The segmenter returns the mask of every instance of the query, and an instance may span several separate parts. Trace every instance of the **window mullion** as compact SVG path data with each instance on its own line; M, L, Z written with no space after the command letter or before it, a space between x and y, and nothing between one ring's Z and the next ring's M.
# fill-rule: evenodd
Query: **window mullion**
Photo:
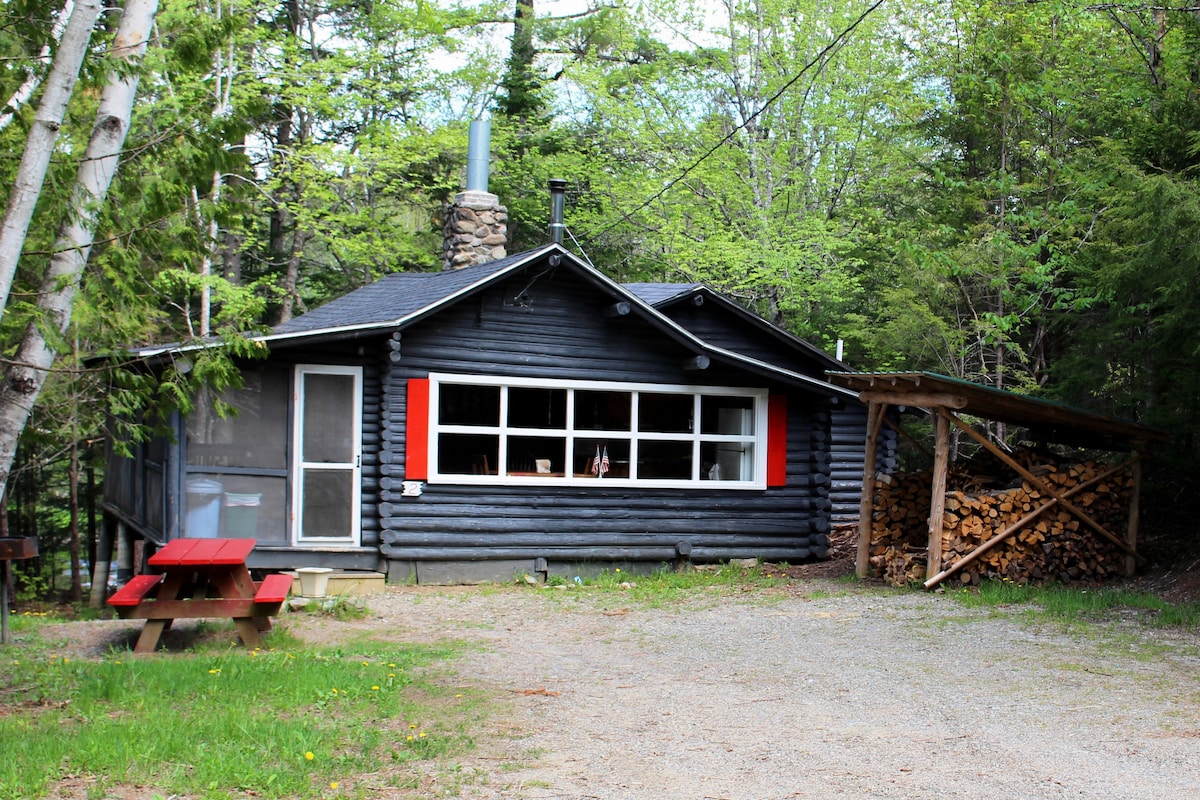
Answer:
M575 481L574 446L575 414L575 389L567 388L565 402L566 409L564 455L564 477L567 482Z
M630 480L638 480L640 476L638 467L639 461L640 421L639 417L640 393L634 389L631 393L630 445L629 470Z
M499 405L498 462L496 469L497 477L504 478L509 472L508 445L509 430L508 405L508 393L509 387L501 384L500 389Z

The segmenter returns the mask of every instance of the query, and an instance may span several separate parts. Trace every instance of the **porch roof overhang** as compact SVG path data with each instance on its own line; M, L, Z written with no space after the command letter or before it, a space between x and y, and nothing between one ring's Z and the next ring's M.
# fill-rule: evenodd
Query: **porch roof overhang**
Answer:
M1106 450L1145 450L1150 444L1166 441L1170 434L1160 429L1038 398L1026 396L930 372L886 372L872 373L826 372L830 382L857 392L861 401L924 408L944 408L982 418L1026 427L1033 435L1050 441Z

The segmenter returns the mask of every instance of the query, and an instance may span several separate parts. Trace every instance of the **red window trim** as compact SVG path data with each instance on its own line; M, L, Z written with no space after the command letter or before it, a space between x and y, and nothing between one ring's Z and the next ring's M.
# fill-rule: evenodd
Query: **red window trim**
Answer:
M787 482L787 395L770 394L768 398L767 475L767 487L785 487Z
M406 424L405 445L406 449L405 476L407 480L427 480L429 472L429 442L430 382L428 378L410 378L407 387Z

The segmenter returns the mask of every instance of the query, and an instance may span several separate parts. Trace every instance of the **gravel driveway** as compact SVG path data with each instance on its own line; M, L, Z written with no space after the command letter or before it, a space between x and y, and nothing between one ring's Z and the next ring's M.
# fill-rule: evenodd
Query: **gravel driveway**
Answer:
M452 665L462 681L495 690L507 704L462 767L480 777L457 789L465 798L599 798L603 800L831 798L1088 798L1092 800L1179 800L1200 797L1200 643L1196 636L1113 623L1073 632L1060 625L1023 620L1021 609L970 611L948 596L866 589L817 580L774 590L701 598L682 607L646 608L623 596L571 590L394 588L369 600L373 618L350 623L312 622L295 630L302 638L366 634L417 641L448 637L480 644Z

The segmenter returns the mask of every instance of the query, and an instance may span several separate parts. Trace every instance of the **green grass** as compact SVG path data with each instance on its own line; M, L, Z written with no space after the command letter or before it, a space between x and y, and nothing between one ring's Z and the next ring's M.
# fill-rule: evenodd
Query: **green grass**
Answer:
M478 692L454 688L425 675L459 651L455 645L426 646L367 643L331 648L304 647L279 630L269 637L274 649L254 651L238 648L137 657L115 650L101 660L72 660L36 644L0 650L0 736L4 757L0 761L0 800L40 798L65 776L94 784L94 796L105 797L105 787L123 784L153 788L156 796L186 795L213 799L261 796L278 798L369 797L377 782L414 785L425 769L417 763L451 757L472 747L472 734L487 713L487 699Z
M565 587L566 591L595 595L619 595L629 602L643 607L652 608L704 600L711 597L769 589L788 584L786 579L769 575L759 566L746 566L725 564L703 569L692 569L681 572L669 569L663 569L647 574L637 574L619 569L608 570L586 577L567 579L560 576L551 576L542 588ZM516 582L520 586L529 586L522 575Z
M1195 629L1200 627L1200 604L1171 604L1153 595L1116 588L1095 587L1079 588L1050 584L1040 586L998 581L983 582L977 591L968 589L950 593L960 602L970 607L1028 606L1042 617L1069 622L1102 621L1123 610L1137 611L1139 620L1150 626Z

